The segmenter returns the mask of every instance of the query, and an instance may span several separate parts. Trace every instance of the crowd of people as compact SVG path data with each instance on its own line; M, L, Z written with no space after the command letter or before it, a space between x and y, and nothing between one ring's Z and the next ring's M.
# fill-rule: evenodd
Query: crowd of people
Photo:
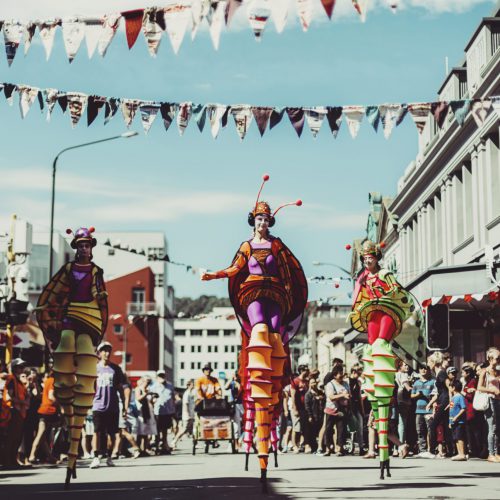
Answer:
M427 364L414 371L403 362L397 365L396 384L392 401L389 434L393 457L447 458L459 462L475 457L499 464L498 443L500 412L500 351L492 347L486 353L486 362L479 364L465 361L460 368L453 366L449 353L435 352L427 358ZM97 381L93 405L87 416L80 448L81 456L90 460L90 468L114 465L114 460L120 457L144 457L160 454L172 454L183 437L192 435L196 412L205 399L227 398L234 410L235 434L240 441L244 438L241 432L243 409L238 375L222 384L213 376L210 364L203 367L203 375L195 381L191 379L182 392L174 389L163 370L157 371L155 377L143 376L131 384L120 367L110 362L111 344L103 341L98 347ZM363 390L363 367L355 364L347 372L342 360L334 359L331 371L321 378L319 372L301 364L283 391L283 409L281 417L279 449L280 453L314 453L321 456L342 455L357 453L367 459L376 458L377 437L372 412ZM54 395L54 377L50 368L42 375L20 359L13 359L9 367L0 366L0 452L1 464L7 468L60 463L67 458L69 431Z

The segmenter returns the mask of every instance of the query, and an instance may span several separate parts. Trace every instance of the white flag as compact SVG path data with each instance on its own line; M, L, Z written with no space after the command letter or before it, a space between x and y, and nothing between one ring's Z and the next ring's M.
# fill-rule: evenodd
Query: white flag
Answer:
M208 16L211 9L211 0L193 0L191 5L192 19L192 28L191 37L193 41L195 38L200 25L207 16Z
M249 128L253 118L253 114L250 105L236 105L231 107L231 113L234 119L237 132L241 140L243 141Z
M264 30L268 20L271 13L268 0L257 0L251 3L248 9L248 17L250 25L254 33L256 40L260 41Z
M304 108L304 111L306 118L307 123L309 127L314 138L316 137L321 127L325 117L327 113L327 109L324 107L314 107L312 108Z
M304 32L308 30L311 21L312 15L312 4L311 0L296 0L297 4L297 9L301 25Z
M42 92L46 106L47 106L47 118L46 116L47 121L50 121L52 112L54 107L57 102L57 100L59 93L58 89L50 88L46 88Z
M389 139L392 133L393 129L400 114L402 108L402 104L386 104L384 105L380 105L379 108L380 117L382 122L384 134L385 139Z
M44 21L38 23L38 27L41 40L45 50L46 56L46 60L49 60L53 47L55 34L57 27L61 22L58 18L53 20Z
M147 135L153 123L157 116L160 106L159 104L152 102L142 102L140 105L141 120L144 131Z
M89 59L91 59L97 47L99 41L102 35L103 29L103 24L104 20L101 18L87 18L83 20L85 27L85 37Z
M180 1L175 0L175 1L167 5L164 9L164 17L166 26L166 30L174 53L177 54L182 43L188 25L192 17L191 5L186 0Z
M103 20L102 31L101 36L98 42L97 50L101 57L104 57L110 44L114 37L119 26L121 18L121 14L117 13L104 16Z
M192 115L192 102L184 102L179 104L179 110L177 116L177 124L180 135L182 136L184 132L187 127L189 122Z
M156 57L157 52L160 44L163 30L157 22L156 17L158 13L158 9L155 7L151 8L144 9L143 21L142 29L147 42L148 51L152 57Z
M360 127L362 121L365 114L365 106L345 106L343 109L344 116L346 117L347 124L351 135L354 140L358 134Z
M270 4L272 15L273 20L277 32L280 33L282 32L286 24L287 20L289 4L290 0L272 0Z
M472 105L471 113L476 123L479 128L483 126L486 119L492 107L492 102L488 99L482 99L484 100L474 101Z
M77 19L73 18L71 19L64 19L62 22L62 27L64 44L67 55L70 63L72 62L75 56L78 51L83 40L85 35L85 26L83 22Z
M140 100L128 99L121 99L121 109L125 124L129 128L135 116L140 104Z
M18 21L5 21L3 25L4 40L5 48L8 64L10 66L14 59L18 48L20 44L24 37L25 30L26 28L24 24Z
M208 104L206 107L206 111L210 124L212 136L215 140L217 138L220 128L221 120L223 116L227 109L227 105L213 104Z
M39 90L38 88L31 87L23 85L19 85L17 89L19 94L19 104L20 108L21 116L24 119L31 107L35 99L37 98Z
M222 28L225 23L225 11L227 0L220 0L215 7L211 7L209 13L207 17L210 27L209 28L210 34L214 48L218 50Z

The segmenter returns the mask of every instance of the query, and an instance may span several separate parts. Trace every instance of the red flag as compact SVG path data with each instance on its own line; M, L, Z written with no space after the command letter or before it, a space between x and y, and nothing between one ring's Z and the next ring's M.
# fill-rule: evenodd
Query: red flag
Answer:
M138 9L120 13L125 19L126 27L126 31L127 43L130 50L133 47L141 30L144 11L144 9Z
M430 304L431 306L432 300L433 299L425 299L422 303L422 308L426 309Z
M464 299L465 302L469 303L473 300L472 295L473 294L465 294Z
M321 0L323 6L330 20L335 6L336 0Z
M451 300L452 296L446 295L444 295L441 301L442 304L449 304Z

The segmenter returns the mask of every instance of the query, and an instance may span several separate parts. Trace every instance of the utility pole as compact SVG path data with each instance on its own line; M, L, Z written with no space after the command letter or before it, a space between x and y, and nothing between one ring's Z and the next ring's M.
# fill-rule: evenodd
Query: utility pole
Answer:
M11 217L11 224L9 237L7 247L7 261L8 263L7 272L9 279L9 287L8 285L9 295L8 299L15 297L15 277L11 277L9 272L12 264L15 262L14 243L14 236L15 224L17 217L15 213ZM7 336L5 356L5 362L7 366L11 362L13 353L13 334L11 322L8 315L6 327Z

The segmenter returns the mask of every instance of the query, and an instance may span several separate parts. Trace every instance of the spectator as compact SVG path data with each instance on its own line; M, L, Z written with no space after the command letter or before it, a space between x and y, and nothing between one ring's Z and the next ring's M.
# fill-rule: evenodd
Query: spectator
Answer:
M2 461L3 465L10 468L17 468L19 465L17 461L17 452L22 439L23 424L26 417L29 406L28 393L26 386L22 381L22 377L26 363L21 358L14 358L10 364L11 374L6 377L2 396L3 406L10 409L10 416L7 426Z
M481 453L481 425L482 427L481 416L473 409L473 401L477 386L477 380L475 376L475 371L473 367L465 364L462 367L461 373L463 381L463 389L462 393L465 399L466 405L466 411L465 426L469 455L475 457L480 457Z
M430 402L434 410L433 417L430 424L430 452L434 454L437 446L437 433L438 427L442 425L448 455L451 455L453 444L448 423L449 417L447 408L449 404L449 386L450 382L453 378L453 371L450 372L451 376L449 377L446 368L450 367L451 355L448 353L434 352L429 358L430 367L434 370L436 378L435 384L436 392ZM438 456L441 458L445 456L444 452L440 451Z
M202 368L203 376L197 379L195 385L196 395L195 412L202 408L203 400L216 398L218 399L222 397L222 392L221 387L217 378L211 376L212 370L213 372L211 365L207 364Z
M396 403L397 401L397 410L399 418L398 421L398 431L399 439L404 443L408 443L408 439L407 432L409 428L409 420L412 409L411 395L412 387L409 374L409 367L406 363L401 362L397 373L395 379L397 390Z
M456 380L450 381L450 393L449 418L449 427L452 432L452 436L457 449L457 454L450 459L456 461L463 461L467 460L465 452L465 422L466 404L465 399L461 393L462 389L462 385L460 381Z
M479 378L477 390L487 394L489 398L489 405L485 413L488 430L487 442L488 444L488 461L493 462L500 463L500 457L498 453L498 431L500 424L500 351L493 347L487 350L486 356L488 365L481 373Z
M45 372L43 383L43 388L40 407L37 409L40 416L37 433L32 445L29 457L29 462L33 464L36 460L39 448L43 449L43 453L46 463L55 464L57 460L52 456L47 437L51 432L60 422L60 417L58 413L58 407L54 393L54 378L52 368Z
M291 385L291 402L292 408L291 413L293 430L292 428L292 441L294 448L294 453L304 452L306 444L308 447L308 451L310 451L310 446L307 442L307 416L305 406L305 395L308 389L308 383L309 369L307 365L298 365L298 376L293 379ZM303 445L301 445L301 434L303 437Z
M194 380L189 380L185 391L182 398L182 422L178 432L173 441L173 449L175 449L177 444L184 435L188 434L192 434L195 414L195 406L196 392L194 388Z
M361 383L359 378L362 371L362 366L356 365L351 368L349 380L349 385L351 397L351 403L350 407L351 411L351 418L354 425L360 456L364 455L364 409L361 391Z
M29 405L23 427L23 437L20 452L20 460L25 465L29 465L29 458L33 444L34 439L38 428L40 418L39 417L38 410L41 404L42 396L42 387L40 377L36 369L26 369L23 377L23 381L26 385L27 391L28 393Z
M325 388L327 384L334 378L333 375L333 370L335 367L341 365L342 367L344 363L342 359L338 358L334 358L332 362L332 369L325 376L323 380L323 385Z
M141 452L141 456L147 456L153 453L150 445L149 436L156 435L157 433L157 427L154 413L154 409L152 399L157 396L157 393L152 393L149 388L152 380L147 377L141 377L138 381L135 390L135 399L138 410L137 443Z
M244 410L242 402L241 385L239 375L235 372L233 375L232 379L227 382L225 386L225 390L229 392L229 401L232 403L234 410L233 418L235 430L235 436L238 449L240 444L241 431L241 427ZM229 443L228 450L232 447Z
M112 350L112 345L105 341L98 345L97 352L100 360L97 364L96 392L94 398L92 410L93 410L93 415L94 432L92 445L94 456L90 468L98 468L100 465L100 454L102 457L107 456L106 463L109 466L114 466L111 456L114 448L115 440L119 430L119 396L124 401L123 385L125 378L123 373L119 366L110 362L109 360ZM109 436L111 443L110 449L107 446L107 436ZM125 415L128 408L124 407L123 412Z
M325 386L326 399L325 412L327 416L325 435L326 450L324 456L329 456L333 450L333 430L336 425L337 446L339 450L339 455L345 455L343 438L344 434L344 425L348 416L350 400L349 384L344 381L344 370L342 365L336 365L332 371L333 379Z
M426 458L434 458L434 454L428 451L428 441L430 433L432 414L431 399L431 394L435 386L435 382L431 377L431 371L429 366L421 366L419 370L420 378L414 382L411 393L411 398L416 400L416 425L418 440L418 445L419 457Z
M318 442L317 440L319 432L323 423L324 415L325 396L323 391L319 390L317 377L314 377L309 380L309 389L305 395L305 408L307 415L309 432L308 433L308 443L310 446L312 452L316 452L318 448Z
M282 416L281 423L280 444L282 453L287 453L289 448L291 449L293 447L291 438L292 438L293 425L291 415L292 404L291 399L291 388L290 383L283 388L283 395Z
M173 385L166 380L166 375L164 370L159 370L156 374L156 381L151 387L150 392L156 394L154 401L154 413L157 426L157 430L161 444L161 449L160 454L171 454L171 449L168 443L168 431L172 428L175 415L175 402L174 395L175 393Z

